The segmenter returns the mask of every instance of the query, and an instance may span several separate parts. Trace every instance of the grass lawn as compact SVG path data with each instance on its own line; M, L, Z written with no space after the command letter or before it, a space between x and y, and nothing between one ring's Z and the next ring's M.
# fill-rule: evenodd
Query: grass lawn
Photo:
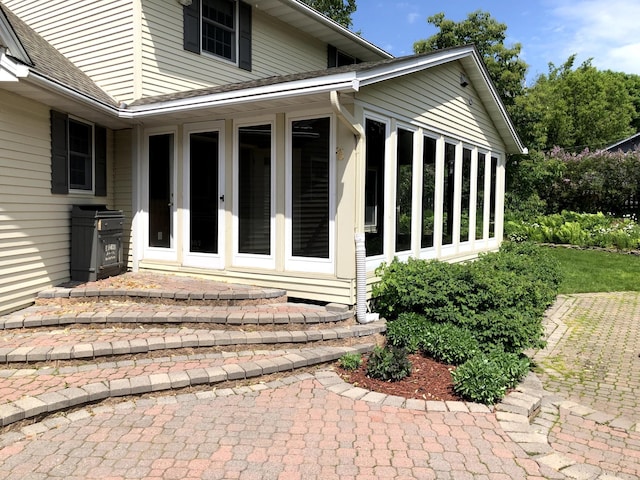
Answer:
M560 262L563 278L559 293L563 294L578 293L628 291L640 291L640 256L589 250L582 250L567 248L544 247Z

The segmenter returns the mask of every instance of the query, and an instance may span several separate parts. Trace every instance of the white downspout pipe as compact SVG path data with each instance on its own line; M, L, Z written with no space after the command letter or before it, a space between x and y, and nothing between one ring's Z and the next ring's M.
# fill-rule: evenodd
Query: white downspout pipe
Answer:
M378 319L378 314L367 314L366 293L366 260L365 237L364 232L360 232L356 230L354 237L355 243L356 265L356 318L359 323L368 323ZM354 134L356 138L356 162L361 161L362 142L365 140L365 132L361 125L357 123L351 114L343 109L339 99L338 92L330 91L330 98L332 107L339 120L349 128ZM363 208L356 201L356 225L363 225L362 212ZM365 180L358 175L356 179L356 186L357 192L361 192L364 187L363 181Z

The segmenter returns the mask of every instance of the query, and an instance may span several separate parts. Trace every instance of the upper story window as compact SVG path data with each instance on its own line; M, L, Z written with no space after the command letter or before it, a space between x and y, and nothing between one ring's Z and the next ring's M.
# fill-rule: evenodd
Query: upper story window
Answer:
M51 110L51 191L55 194L65 194L71 191L87 193L102 196L106 196L106 166L106 128L75 119L63 113Z
M184 49L197 54L204 52L212 54L235 63L242 69L251 71L252 55L252 7L246 3L238 0L193 0L190 5L184 7Z
M235 62L236 44L236 2L229 0L203 0L202 9L202 50L227 59Z
M327 48L328 57L327 66L328 68L337 67L354 64L361 63L361 60L344 52L339 50L334 46L329 44Z

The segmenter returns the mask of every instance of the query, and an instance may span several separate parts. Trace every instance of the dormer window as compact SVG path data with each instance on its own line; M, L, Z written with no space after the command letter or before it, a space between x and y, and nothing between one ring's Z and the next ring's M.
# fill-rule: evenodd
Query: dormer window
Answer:
M337 49L335 46L329 44L327 47L328 58L327 65L328 68L338 67L355 64L361 63L361 60L355 57Z
M251 71L251 29L252 7L244 2L237 0L193 0L191 4L184 7L184 49L197 54L208 53L235 63L242 69Z

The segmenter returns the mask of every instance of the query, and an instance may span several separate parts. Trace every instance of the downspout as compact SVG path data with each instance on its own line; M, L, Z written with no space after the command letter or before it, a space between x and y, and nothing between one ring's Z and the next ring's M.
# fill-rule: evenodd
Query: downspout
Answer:
M368 323L378 319L378 314L367 314L366 295L366 261L365 234L356 230L354 237L356 249L356 318L359 323ZM356 163L361 162L362 143L365 138L365 133L363 128L355 120L353 116L342 108L337 91L330 91L330 99L333 110L341 122L351 130L356 138ZM362 212L363 208L356 208L356 225L363 225ZM365 180L358 175L356 177L356 191L361 192L364 186L362 182Z

